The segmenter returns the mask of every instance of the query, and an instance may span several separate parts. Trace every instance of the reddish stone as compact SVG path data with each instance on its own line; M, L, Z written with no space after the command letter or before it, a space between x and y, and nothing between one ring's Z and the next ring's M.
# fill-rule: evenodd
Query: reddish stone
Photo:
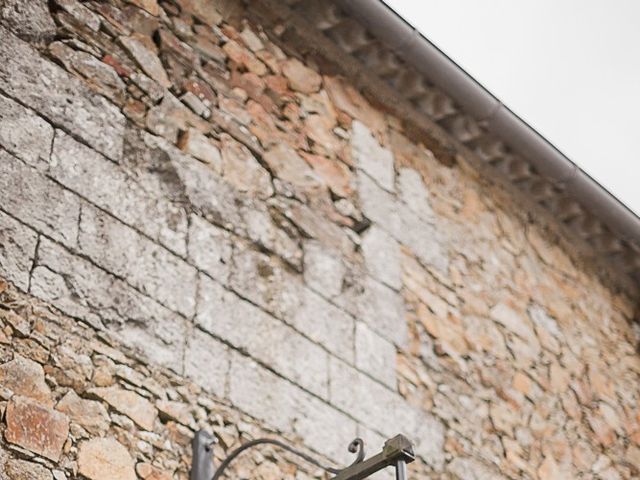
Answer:
M7 405L6 416L7 428L5 432L5 437L8 442L18 445L30 451L57 462L60 458L64 444L67 439L69 431L69 420L66 415L46 407L33 400L19 396L13 396Z
M131 72L117 59L111 55L107 54L101 59L105 64L109 65L121 76L127 78L131 75Z
M316 72L305 65L297 59L293 58L285 61L282 66L282 72L288 80L290 86L293 90L308 94L316 92L319 90L322 84L322 77Z
M223 47L223 49L231 60L240 66L242 66L249 71L261 76L267 74L267 69L264 63L257 59L254 54L234 41L228 41Z
M83 443L79 446L78 461L78 470L83 476L93 480L135 480L136 476L134 468L134 462L131 456L125 447L113 438L96 438Z
M19 356L16 356L13 360L0 366L0 385L12 391L16 394L33 399L44 405L50 407L54 405L51 396L51 391L45 381L43 368L37 363Z
M157 17L160 13L160 8L156 0L128 0L126 1L146 11L152 15Z
M317 155L314 155L302 152L301 155L305 160L324 181L335 194L341 197L347 197L351 195L353 191L351 185L351 172L348 167L338 160L332 159Z

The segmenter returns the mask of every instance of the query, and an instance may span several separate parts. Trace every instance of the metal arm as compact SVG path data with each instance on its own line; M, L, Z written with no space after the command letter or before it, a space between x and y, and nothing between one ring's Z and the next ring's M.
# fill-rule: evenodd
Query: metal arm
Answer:
M406 465L415 459L412 446L406 437L399 435L385 442L382 452L364 461L364 446L361 439L355 439L349 446L349 451L357 454L355 461L349 466L343 469L338 469L327 467L308 455L280 441L271 439L257 439L246 443L231 452L215 471L213 464L212 451L213 444L217 443L216 439L204 431L198 431L192 441L193 455L193 462L189 480L219 480L228 466L236 457L246 450L260 444L271 444L279 447L302 458L306 461L336 476L331 480L361 480L380 470L393 465L396 469L396 480L406 480Z

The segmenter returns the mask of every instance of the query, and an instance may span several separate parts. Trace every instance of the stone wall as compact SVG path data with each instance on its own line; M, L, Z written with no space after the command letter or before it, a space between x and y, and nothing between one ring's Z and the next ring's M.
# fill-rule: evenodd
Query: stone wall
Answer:
M637 478L640 473L639 357L634 301L602 282L521 209L519 200L481 179L462 157L455 165L440 163L425 145L407 140L401 121L372 106L344 79L320 70L313 60L295 57L295 45L286 45L245 22L225 23L210 0L0 1L0 278L0 475L10 479L187 479L190 459L189 440L198 427L218 432L222 442L215 455L259 435L282 437L331 463L349 462L345 446L360 435L374 454L386 438L402 431L416 443L417 462L411 465L412 478L489 479ZM231 478L321 478L318 470L267 447L240 460Z

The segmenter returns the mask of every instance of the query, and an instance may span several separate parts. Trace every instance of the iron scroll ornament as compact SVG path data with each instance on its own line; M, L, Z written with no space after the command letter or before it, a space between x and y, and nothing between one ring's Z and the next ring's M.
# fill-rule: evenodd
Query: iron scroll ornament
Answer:
M249 449L262 444L271 444L291 453L316 466L334 475L331 480L362 480L376 472L390 466L395 467L397 480L407 480L406 465L415 459L411 442L402 435L398 435L385 442L382 452L366 460L363 441L358 438L351 442L348 448L350 452L356 454L356 458L352 464L347 467L340 469L326 466L314 458L278 440L263 438L250 441L233 450L221 464L215 469L213 464L212 457L212 447L218 440L206 432L201 430L195 436L192 442L193 454L193 463L190 475L190 480L221 480L222 476L229 465L243 452Z

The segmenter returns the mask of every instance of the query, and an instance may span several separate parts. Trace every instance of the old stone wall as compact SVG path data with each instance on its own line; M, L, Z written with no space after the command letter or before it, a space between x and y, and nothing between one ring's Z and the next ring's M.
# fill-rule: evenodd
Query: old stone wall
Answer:
M215 431L222 439L216 455L259 435L282 437L331 463L349 463L346 445L358 435L373 454L389 436L402 432L416 442L417 461L411 465L412 478L471 479L628 479L640 476L639 373L635 301L604 284L521 208L519 199L484 181L464 160L444 166L422 143L409 141L399 120L372 106L345 78L331 75L278 40L278 26L268 36L259 25L224 21L213 0L0 1L0 477L11 479L188 479L189 440L199 427ZM321 478L322 472L268 447L242 457L230 478L287 479Z

